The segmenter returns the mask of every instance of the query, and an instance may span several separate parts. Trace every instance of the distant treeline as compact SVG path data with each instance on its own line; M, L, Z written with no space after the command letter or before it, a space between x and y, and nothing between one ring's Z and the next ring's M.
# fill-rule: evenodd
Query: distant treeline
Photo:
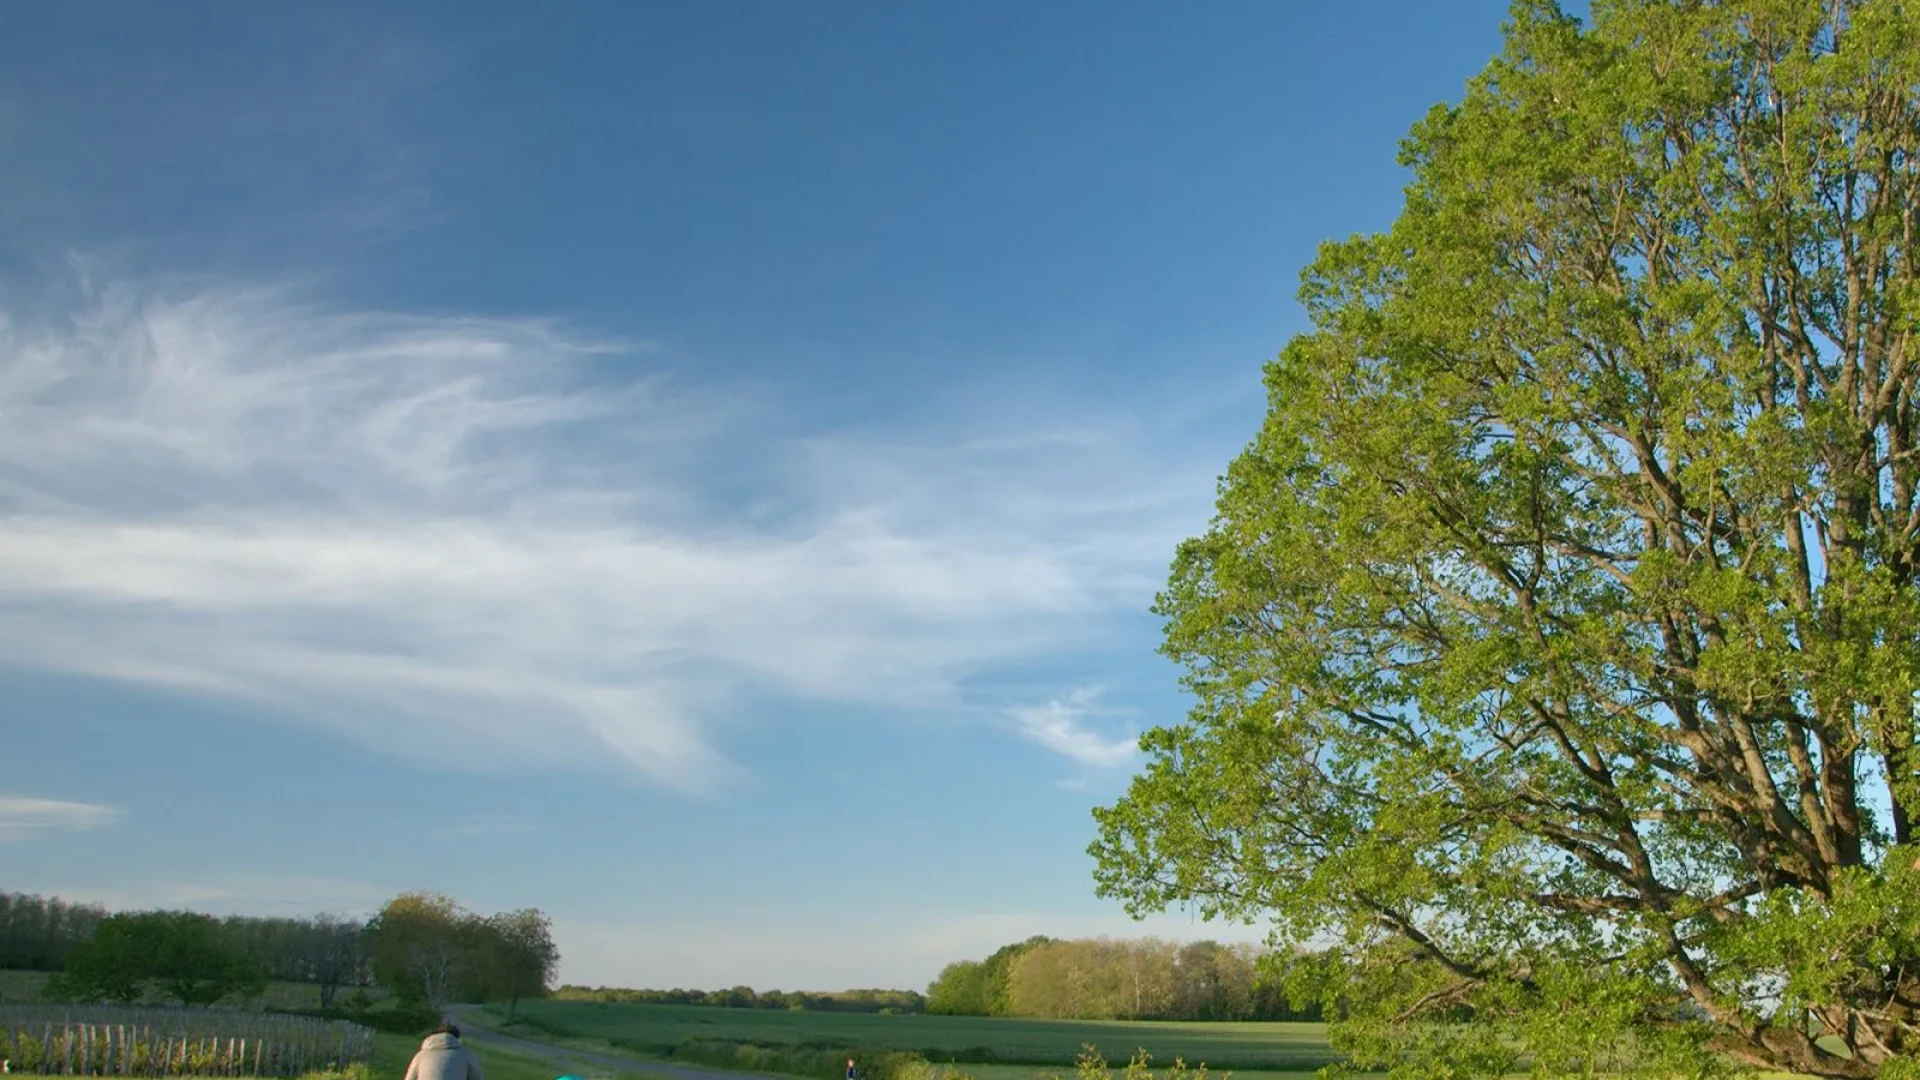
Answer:
M926 997L910 990L862 989L829 992L783 991L777 989L760 992L746 986L707 991L687 989L656 990L577 986L561 985L550 996L555 1000L562 1000L780 1010L799 1010L824 1012L916 1014L926 1011Z
M363 923L336 916L320 915L307 918L277 918L232 916L217 920L219 941L229 951L248 959L267 979L319 984L328 1000L339 986L373 986L372 964L361 945ZM0 892L0 969L61 972L78 951L94 940L101 925L115 914L103 907L32 895Z
M1258 977L1263 950L1204 941L1181 945L1156 939L1119 940L1105 939L1060 940L1041 936L1003 947L983 960L948 964L925 995L909 990L853 990L837 992L756 991L747 985L720 990L655 990L563 985L551 994L555 1000L845 1012L998 1016L1065 1019L1261 1020L1319 1020L1318 1008L1292 1009L1280 989Z
M52 972L60 970L69 954L91 939L98 926L111 913L96 905L73 904L60 899L0 892L0 969Z
M43 994L65 1000L134 1002L155 991L184 1004L204 1004L258 994L269 980L315 984L321 1012L366 1012L371 996L358 992L338 1008L335 997L342 988L382 987L403 1006L416 1007L429 1024L451 1000L512 1003L547 994L560 963L547 918L538 908L480 915L446 895L420 892L400 894L367 922L326 914L305 918L218 917L178 911L111 912L97 905L72 904L60 899L0 892L0 968L52 972Z
M1277 959L1254 947L1205 941L1179 944L1152 938L1059 940L1041 936L1003 947L983 960L949 964L929 988L927 1012L936 1014L1103 1020L1320 1020L1318 1007L1293 1009L1275 982L1260 977L1263 957L1270 970Z

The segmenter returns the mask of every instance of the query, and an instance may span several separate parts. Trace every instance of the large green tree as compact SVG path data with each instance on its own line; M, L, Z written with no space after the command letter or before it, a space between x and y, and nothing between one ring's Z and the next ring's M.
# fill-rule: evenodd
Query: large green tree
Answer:
M552 938L550 921L542 911L530 908L496 914L481 921L478 948L482 955L479 964L483 972L484 997L488 1000L505 1000L509 1002L509 1018L516 1016L518 1003L521 999L544 997L550 992L558 972L560 954ZM745 991L746 1004L751 1005L754 993L748 988L735 988Z
M476 939L485 924L450 895L418 891L400 894L389 901L365 927L364 944L375 978L405 1001L420 1002L441 1010L451 1001L455 988L481 975L480 956L476 954Z
M963 960L947 964L928 988L926 996L926 1012L937 1015L988 1015L986 969L981 961Z
M219 919L191 912L149 911L114 915L101 922L92 939L72 952L63 971L48 984L51 996L73 1000L130 1003L140 999L152 984L184 1006L208 1006L229 998L256 994L266 985L265 967L231 942Z
M1584 25L1545 1L1516 4L1501 52L1456 105L1436 108L1405 140L1406 200L1390 231L1326 245L1302 279L1310 326L1268 368L1266 422L1222 481L1213 525L1181 548L1158 608L1196 704L1187 721L1148 734L1149 763L1123 800L1098 812L1098 882L1141 913L1187 902L1212 915L1272 921L1280 943L1331 947L1289 975L1294 991L1345 1009L1334 1035L1358 1063L1497 1073L1524 1050L1548 1071L1622 1067L1695 1071L1726 1061L1844 1077L1920 1074L1920 883L1913 830L1920 794L1913 745L1920 674L1920 277L1920 7L1900 0L1596 0Z

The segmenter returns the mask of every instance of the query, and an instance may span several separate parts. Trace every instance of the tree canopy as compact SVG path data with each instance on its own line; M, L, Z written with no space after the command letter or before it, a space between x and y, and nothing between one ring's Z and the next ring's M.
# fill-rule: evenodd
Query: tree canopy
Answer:
M406 1001L421 1002L440 1010L451 1001L458 981L472 973L478 955L475 947L483 921L449 895L429 892L408 892L391 899L366 925L365 940L375 979Z
M1920 217L1920 13L1896 0L1594 0L1588 25L1543 0L1515 5L1501 52L1455 105L1436 107L1405 140L1406 202L1389 231L1326 244L1302 278L1310 325L1265 370L1269 410L1257 437L1228 468L1208 531L1182 545L1157 610L1196 704L1187 720L1147 734L1148 765L1119 802L1096 812L1099 888L1142 913L1184 903L1226 918L1272 921L1278 943L1332 945L1322 962L1288 972L1291 992L1344 1010L1333 1037L1357 1064L1495 1075L1525 1054L1548 1071L1631 1067L1703 1072L1727 1061L1845 1078L1920 1072L1920 870L1913 832L1920 791L1913 745L1920 668L1920 386L1915 232Z
M517 1016L517 1006L523 998L546 996L557 977L560 955L551 935L551 922L541 910L531 908L501 913L478 920L476 995L486 1000L506 999L509 1003L509 1017Z
M403 1000L442 1009L451 1001L508 1001L513 1013L522 999L547 996L551 989L561 960L547 916L538 909L524 909L485 916L472 912L451 896L429 892L407 892L394 897L365 925L364 944L376 979Z
M91 939L68 954L65 969L49 985L50 996L72 1000L129 1003L139 1000L152 984L184 1006L208 1006L227 998L257 993L266 983L265 967L231 943L218 919L190 912L153 911L112 915L99 923Z

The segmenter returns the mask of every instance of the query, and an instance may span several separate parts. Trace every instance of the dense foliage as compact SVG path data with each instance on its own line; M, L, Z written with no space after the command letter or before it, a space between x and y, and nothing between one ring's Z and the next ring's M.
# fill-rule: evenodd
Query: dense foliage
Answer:
M929 1012L944 1015L1013 1016L1010 992L1010 974L1014 963L1028 951L1053 940L1043 935L1037 935L1021 941L1003 946L981 961L963 960L947 965L928 990Z
M56 897L48 898L0 891L0 970L58 971L63 965L69 953L92 938L95 928L111 914L99 905L73 904Z
M1257 949L1205 941L1177 944L1149 938L1132 940L1065 940L1036 936L999 948L983 960L963 960L947 965L923 995L912 991L867 989L831 992L757 991L745 985L719 990L654 990L562 985L551 994L554 1000L823 1012L998 1016L1056 1019L1247 1020L1318 1020L1318 1005L1294 1008L1278 983L1276 962Z
M1248 946L1226 946L1209 940L1179 944L1149 938L1125 940L1104 939L1051 941L1026 950L1012 965L1008 977L1008 1015L1048 1019L1229 1021L1234 1020L1320 1020L1318 1007L1293 1008L1275 980L1259 971L1264 958L1270 977L1277 961Z
M152 986L184 1006L209 1006L226 998L257 993L267 983L265 968L227 938L218 919L191 912L153 912L114 914L100 923L89 940L68 953L63 970L49 981L43 993L51 999L87 1003L110 1002L128 1005L141 1000Z
M318 990L320 1013L410 1033L433 1023L449 1000L517 1002L548 993L560 962L547 917L535 908L481 916L438 894L408 893L395 898L369 923L328 914L307 918L216 917L185 912L146 911L111 914L100 907L0 892L0 968L56 972L45 993L61 1000L132 1003L158 992L184 1004L204 1005L254 994L269 980L314 984ZM400 998L400 1008L374 1009L364 991L378 985ZM352 1000L338 1000L342 988L357 988Z
M1903 0L1595 0L1586 26L1545 0L1516 4L1502 51L1457 105L1436 108L1405 142L1406 205L1389 232L1325 245L1300 292L1313 326L1268 367L1266 423L1225 477L1210 530L1182 546L1158 610L1196 703L1188 721L1147 735L1150 763L1121 802L1098 813L1098 881L1140 912L1189 901L1205 912L1273 921L1280 942L1333 941L1338 949L1290 976L1295 992L1348 1010L1334 1037L1359 1062L1451 1075L1500 1074L1524 1052L1545 1071L1630 1068L1695 1073L1728 1061L1843 1078L1920 1073L1920 880L1913 828L1920 795L1914 740L1920 673L1920 272L1920 12Z
M375 978L406 1003L423 1003L437 1010L454 1001L508 1001L514 1010L523 998L545 996L557 974L559 957L546 916L534 908L486 916L468 910L450 896L416 891L393 898L365 927L365 943Z
M360 944L362 924L336 916L324 915L307 918L274 918L231 916L218 920L222 945L242 954L271 980L317 984L323 1005L330 1005L340 987L372 985L371 972ZM87 945L111 913L98 905L69 904L61 899L0 892L0 969L62 972L71 954Z
M1294 1007L1281 988L1278 974L1286 965L1263 950L1204 941L1177 944L1156 939L1058 939L1036 937L1000 948L983 961L960 961L947 966L928 990L927 1011L933 1014L1093 1020L1319 1020L1319 1006Z

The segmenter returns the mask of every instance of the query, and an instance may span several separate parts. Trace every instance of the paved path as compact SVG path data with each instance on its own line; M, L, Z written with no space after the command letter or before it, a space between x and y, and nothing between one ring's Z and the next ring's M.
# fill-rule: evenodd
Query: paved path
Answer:
M696 1069L643 1059L556 1046L490 1030L473 1021L465 1007L449 1007L447 1016L461 1027L463 1042L497 1046L559 1063L578 1062L613 1070L651 1074L676 1080L769 1080L765 1075L733 1073L704 1069Z

